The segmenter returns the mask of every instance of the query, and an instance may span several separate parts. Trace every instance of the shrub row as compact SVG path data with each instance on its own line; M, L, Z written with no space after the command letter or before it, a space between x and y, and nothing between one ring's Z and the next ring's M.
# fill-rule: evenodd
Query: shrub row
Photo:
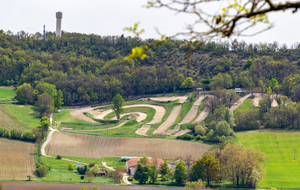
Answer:
M12 131L5 129L0 129L0 137L2 137L6 138L19 140L24 141L35 142L36 138L36 137L32 132L28 131L26 131L22 133L16 130L17 129L10 130Z

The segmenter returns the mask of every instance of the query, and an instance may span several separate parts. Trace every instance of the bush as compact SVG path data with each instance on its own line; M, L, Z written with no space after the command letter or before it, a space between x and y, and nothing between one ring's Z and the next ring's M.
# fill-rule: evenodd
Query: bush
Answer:
M197 125L196 127L195 125L195 133L198 135L204 136L206 132L205 128L201 125Z
M89 163L89 168L93 167L94 165L95 167L95 163Z
M218 123L216 127L216 135L221 136L228 136L230 135L230 131L231 129L229 124L225 121L222 121L218 122Z
M178 136L177 139L190 140L194 139L194 136L193 136L189 134L183 134L185 135Z
M62 159L62 156L58 155L57 156L56 158L58 159Z
M84 176L80 176L80 179L83 180L84 178Z
M44 165L40 165L37 170L39 177L45 177L47 173L47 171L48 171L46 166Z
M26 132L22 133L21 138L21 140L35 142L36 139L34 134L33 133L29 131L24 131Z
M73 164L69 163L68 165L68 169L69 171L73 171Z
M76 169L80 175L84 175L87 170L87 166L86 165L83 167L77 167Z

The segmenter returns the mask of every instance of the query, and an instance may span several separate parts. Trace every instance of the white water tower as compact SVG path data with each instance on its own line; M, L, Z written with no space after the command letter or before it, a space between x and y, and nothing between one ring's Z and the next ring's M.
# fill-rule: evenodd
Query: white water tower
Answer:
M58 11L60 12L56 12L56 37L61 37L61 26L62 16L62 12Z

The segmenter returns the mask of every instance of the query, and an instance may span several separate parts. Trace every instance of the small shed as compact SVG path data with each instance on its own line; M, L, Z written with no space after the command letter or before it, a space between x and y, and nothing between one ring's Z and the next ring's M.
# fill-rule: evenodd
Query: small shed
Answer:
M76 168L80 167L84 168L84 164L76 164L75 166Z
M107 176L107 170L103 169L101 169L97 172L96 176Z
M242 94L243 92L244 91L240 88L235 88L236 93L238 94Z

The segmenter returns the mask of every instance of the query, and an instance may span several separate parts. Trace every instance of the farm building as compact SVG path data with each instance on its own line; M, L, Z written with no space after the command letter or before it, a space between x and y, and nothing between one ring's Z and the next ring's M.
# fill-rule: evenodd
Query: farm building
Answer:
M240 88L235 88L236 93L239 94L243 94L245 92Z
M175 171L176 166L181 160L180 159L173 162L169 162L168 164L168 166L174 173ZM194 161L195 160L191 161L182 161L185 163L186 167L187 168L191 168L192 164L193 166Z
M139 158L133 158L131 159L126 162L126 166L125 170L128 174L132 176L134 175L137 168L138 162L141 159ZM156 164L157 168L157 170L160 170L161 168L160 164L164 163L165 162L161 159L154 159L150 158L149 161L151 165Z

